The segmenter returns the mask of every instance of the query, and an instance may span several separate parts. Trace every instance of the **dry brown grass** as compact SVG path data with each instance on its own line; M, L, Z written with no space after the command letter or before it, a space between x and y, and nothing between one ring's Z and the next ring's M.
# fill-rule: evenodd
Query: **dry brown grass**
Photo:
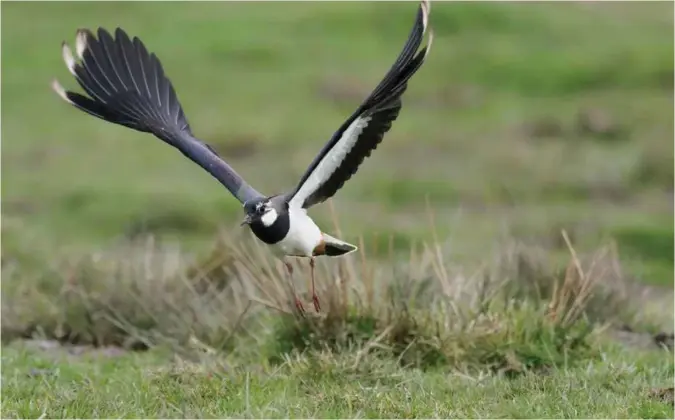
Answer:
M391 250L390 264L372 263L363 246L357 255L318 263L317 286L323 311L300 316L295 310L292 290L280 263L258 241L220 236L211 255L196 260L177 249L156 244L151 237L130 241L105 251L57 262L50 271L23 271L20 263L9 259L3 266L2 339L39 335L70 343L144 348L162 343L176 349L195 348L244 355L253 349L273 362L283 360L293 352L340 352L354 350L360 355L373 354L396 358L403 366L447 366L515 372L567 363L572 354L581 359L592 356L593 332L600 328L639 320L614 250L610 245L590 255L578 255L566 234L562 234L571 256L568 265L562 269L545 265L533 249L514 243L469 276L449 262L444 248L434 236L431 243L411 250L406 260ZM310 277L306 266L296 271L296 286L302 297L310 300L300 276Z

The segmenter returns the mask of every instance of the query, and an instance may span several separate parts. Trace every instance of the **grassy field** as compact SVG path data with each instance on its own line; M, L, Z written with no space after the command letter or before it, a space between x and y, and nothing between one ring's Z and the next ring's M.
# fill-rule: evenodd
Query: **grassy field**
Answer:
M431 57L410 84L399 119L381 145L329 204L310 211L324 229L361 246L361 252L342 261L322 261L319 282L325 313L300 320L290 312L286 283L271 259L239 225L241 206L208 174L156 139L90 118L60 102L48 86L54 77L67 87L76 86L61 60L60 41L73 42L77 27L123 27L157 54L173 82L195 134L212 145L260 191L270 194L291 188L319 149L386 72L404 42L414 15L415 4L367 2L239 3L2 3L2 417L204 416L277 417L672 417L673 245L673 5L669 3L433 3L431 20L436 36ZM305 290L306 265L296 280Z
M621 352L610 355L613 360L596 363L589 367L556 370L545 376L527 375L509 381L489 376L476 378L460 374L426 373L402 368L390 363L365 361L362 371L349 372L341 368L354 362L345 358L312 364L300 359L274 370L255 367L231 371L220 365L210 365L207 370L188 363L167 371L162 365L167 359L164 354L124 355L113 359L93 353L74 360L66 354L46 358L21 348L5 349L3 372L3 413L10 407L16 417L35 418L45 414L49 417L69 418L82 417L239 418L352 418L357 417L380 418L486 418L490 417L531 418L668 418L673 411L657 399L645 398L654 383L668 383L672 378L673 364L646 354L627 360Z

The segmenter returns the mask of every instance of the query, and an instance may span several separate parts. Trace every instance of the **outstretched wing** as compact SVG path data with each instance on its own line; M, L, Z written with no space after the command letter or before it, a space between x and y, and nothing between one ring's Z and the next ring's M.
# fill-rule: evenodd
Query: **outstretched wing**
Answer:
M406 90L409 79L419 70L430 50L433 34L431 33L426 47L417 53L428 27L429 4L427 0L423 0L420 4L414 26L401 53L385 77L368 97L340 128L323 148L304 174L295 190L288 194L287 199L290 205L306 208L322 202L331 197L355 174L361 164L379 144L398 116L402 106L401 97Z
M76 37L76 59L67 44L63 43L62 54L67 67L88 96L66 90L56 81L51 85L61 98L78 109L103 120L139 131L151 133L178 150L217 179L242 203L262 196L229 166L211 147L194 137L171 82L165 75L159 59L153 54L149 54L143 43L135 36L132 41L122 29L117 28L114 39L105 29L98 28L98 40L90 30L78 30Z

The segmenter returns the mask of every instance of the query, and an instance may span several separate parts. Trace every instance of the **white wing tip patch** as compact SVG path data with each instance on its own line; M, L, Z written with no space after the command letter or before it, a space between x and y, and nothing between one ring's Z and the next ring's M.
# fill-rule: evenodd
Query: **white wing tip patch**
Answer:
M433 30L429 26L429 20L430 8L431 8L429 0L421 0L420 6L421 6L423 14L423 33L426 33L428 28L428 39L426 47L426 50L424 58L425 60L429 53L430 52L433 40Z
M86 51L87 45L87 33L86 31L82 29L78 29L76 35L76 52L79 59L82 59L85 49Z
M62 46L62 56L65 63L67 67L72 75L76 76L75 68L76 62L71 50L67 43L63 41Z
M430 11L430 1L428 0L422 0L421 2L421 6L423 13L423 25L425 31L428 25L428 19Z
M431 29L429 29L429 33L428 38L425 55L424 59L426 60L426 59L429 54L431 50L432 45L434 36L433 30Z
M56 79L54 79L51 84L51 88L65 101L71 104L73 102L69 99L65 90L61 85Z

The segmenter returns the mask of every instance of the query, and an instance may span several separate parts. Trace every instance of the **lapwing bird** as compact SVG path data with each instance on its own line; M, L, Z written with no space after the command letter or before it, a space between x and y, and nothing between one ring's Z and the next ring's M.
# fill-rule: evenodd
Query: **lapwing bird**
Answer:
M419 6L413 28L403 49L384 78L357 109L339 128L311 163L295 188L287 193L265 196L251 186L209 146L195 137L173 87L156 55L148 52L142 41L135 36L132 40L123 29L117 28L113 35L100 27L96 35L85 28L76 32L74 53L64 41L62 55L68 69L88 96L66 90L55 80L51 86L61 98L78 109L103 120L152 134L172 146L212 175L242 203L245 216L241 226L247 225L258 239L271 246L274 254L284 262L292 285L294 269L286 257L304 257L310 259L312 298L317 313L320 307L314 284L315 256L337 257L355 251L357 247L324 233L307 214L307 209L332 197L357 170L359 166L379 144L398 116L402 106L401 98L411 77L419 70L430 50L432 35L430 30L426 47L419 49L427 31L430 5L427 0L423 0ZM303 305L294 291L297 308L304 314Z

